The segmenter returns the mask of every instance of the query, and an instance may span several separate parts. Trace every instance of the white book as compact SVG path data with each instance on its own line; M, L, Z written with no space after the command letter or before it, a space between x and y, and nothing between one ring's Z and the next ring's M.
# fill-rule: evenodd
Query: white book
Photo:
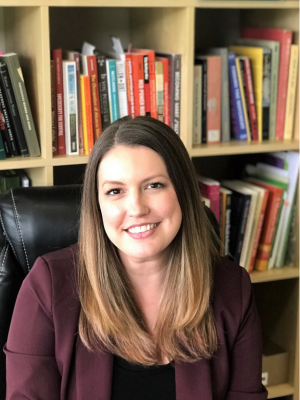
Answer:
M63 78L64 107L65 125L65 133L66 155L79 155L78 136L78 117L77 94L77 88L76 65L76 61L68 61L62 60Z
M193 102L193 144L201 144L202 134L202 78L202 65L194 65L194 88L193 97L194 95Z
M126 55L121 55L121 59L120 60L116 60L117 82L118 91L119 109L119 117L121 118L128 115L128 105L127 92L126 77L125 56Z

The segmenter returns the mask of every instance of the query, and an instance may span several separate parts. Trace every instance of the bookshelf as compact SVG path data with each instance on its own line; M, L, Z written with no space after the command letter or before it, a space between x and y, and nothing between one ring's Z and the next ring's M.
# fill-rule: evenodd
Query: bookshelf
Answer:
M20 158L9 159L0 162L0 170L24 168L32 180L34 186L53 186L55 168L78 166L84 167L88 160L88 156L52 156L50 72L50 49L55 47L70 48L80 48L84 39L107 51L111 46L109 37L112 33L121 37L124 48L131 42L137 47L152 48L158 51L170 51L182 54L181 119L181 137L196 167L202 167L207 162L214 165L217 174L224 174L222 164L243 154L248 157L271 151L293 150L299 151L299 139L278 142L252 143L241 143L234 141L217 145L192 146L193 59L195 49L207 46L232 44L242 26L249 25L288 28L294 30L294 42L299 43L299 3L295 1L229 1L207 0L43 0L0 0L0 51L5 52L13 51L18 53L40 142L42 156L37 158ZM287 267L283 269L251 274L251 278L258 295L258 306L262 319L263 330L288 349L290 354L289 381L284 384L269 388L269 398L299 399L298 358L298 301L299 259L298 248L295 268ZM299 138L299 114L297 111L295 127L295 136ZM272 302L279 290L282 306L275 301L278 310Z

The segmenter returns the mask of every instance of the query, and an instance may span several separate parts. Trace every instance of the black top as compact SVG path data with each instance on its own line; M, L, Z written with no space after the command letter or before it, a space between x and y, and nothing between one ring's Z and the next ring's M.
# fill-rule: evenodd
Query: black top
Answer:
M112 385L112 393L111 400L174 400L176 399L175 380L175 368L170 364L155 366L144 366L130 363L127 361L117 356L114 356L113 376Z

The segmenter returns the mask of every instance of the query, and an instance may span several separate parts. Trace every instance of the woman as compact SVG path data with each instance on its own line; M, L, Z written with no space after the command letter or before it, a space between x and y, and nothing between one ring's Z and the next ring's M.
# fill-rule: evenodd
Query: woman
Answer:
M20 290L6 347L8 399L88 399L115 400L119 399L202 400L261 400L267 398L267 393L261 383L261 332L249 277L246 271L225 258L218 257L215 239L201 200L194 170L184 146L173 130L157 120L146 117L138 117L134 119L125 118L114 123L102 134L95 144L86 169L83 193L79 239L79 244L39 258Z

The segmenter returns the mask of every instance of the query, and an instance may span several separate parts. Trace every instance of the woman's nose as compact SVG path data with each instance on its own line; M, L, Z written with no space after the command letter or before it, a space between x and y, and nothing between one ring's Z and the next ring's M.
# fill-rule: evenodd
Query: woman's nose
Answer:
M139 192L135 192L137 193L132 193L129 197L128 208L128 212L129 216L134 217L139 217L143 215L147 215L148 214L150 209L146 199L144 195Z

